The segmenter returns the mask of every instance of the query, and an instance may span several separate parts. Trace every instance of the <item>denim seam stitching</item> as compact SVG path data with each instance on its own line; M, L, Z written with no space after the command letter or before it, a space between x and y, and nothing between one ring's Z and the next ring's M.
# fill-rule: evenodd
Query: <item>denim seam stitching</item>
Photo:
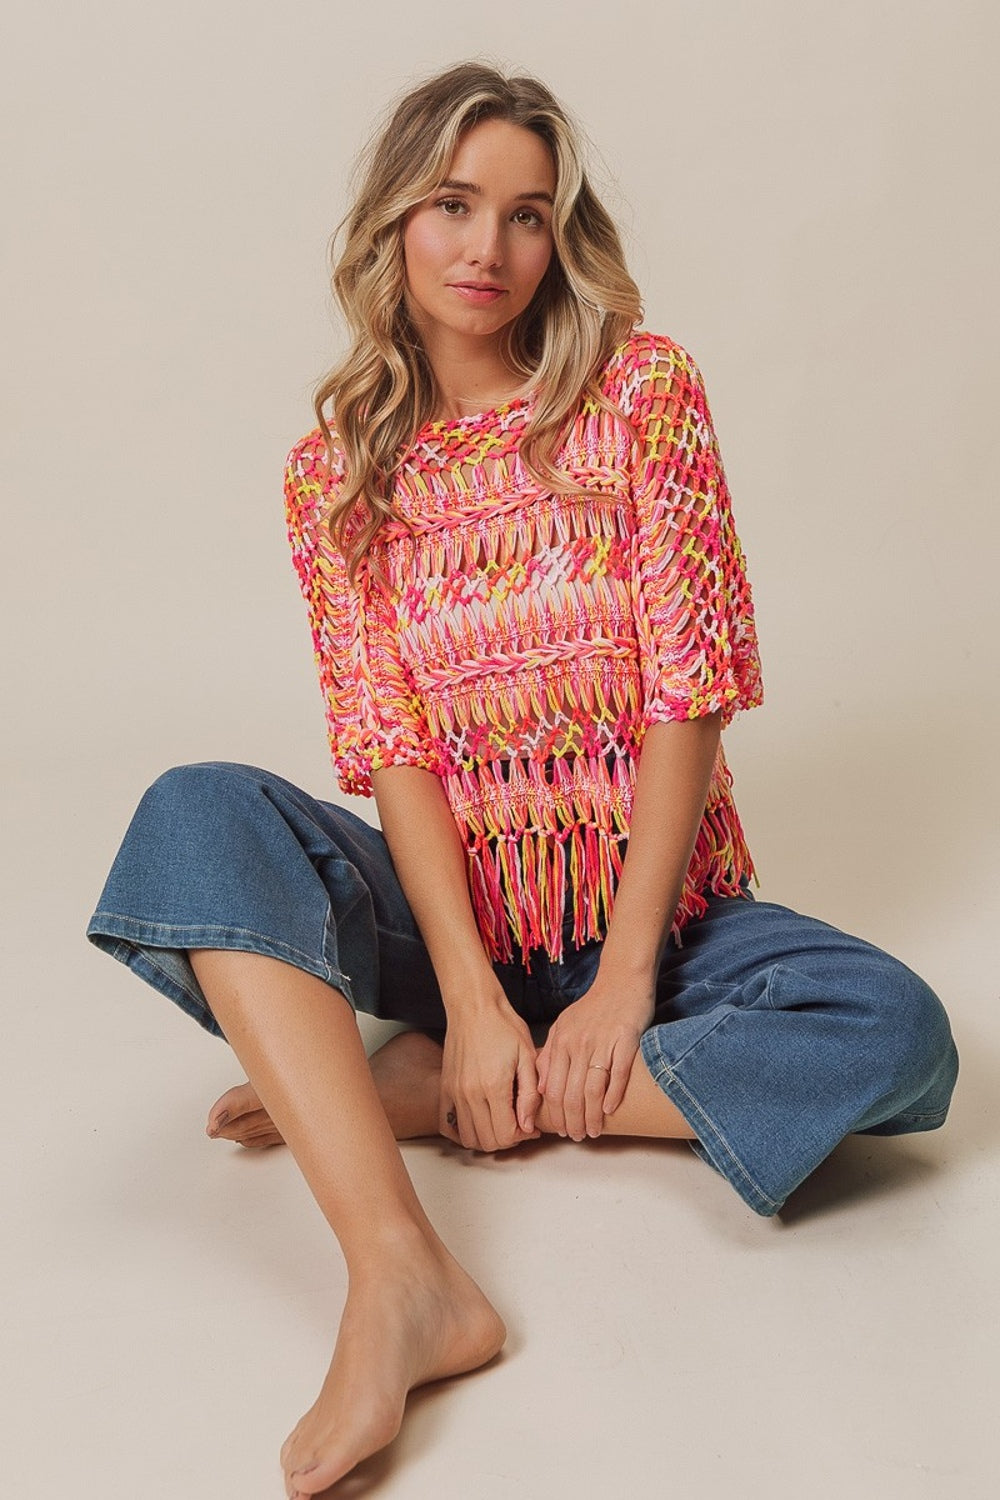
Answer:
M901 1112L892 1116L893 1121L919 1122L933 1120L943 1123L947 1117L948 1110L938 1110L924 1113L906 1112Z
M185 933L204 935L219 934L248 937L267 944L267 952L259 948L229 950L255 952L288 959L297 967L322 978L334 988L342 988L350 1001L350 982L347 976L331 966L324 953L322 959L323 973L317 973L315 956L277 939L266 937L254 930L227 924L166 924L150 923L112 913L96 912L89 927L99 935L117 938L127 945L126 953L139 948L153 968L168 978L176 978L150 957L159 948L168 948L186 952L191 947L212 947L211 940L166 941L154 940L144 934L155 931L160 936L168 934L174 939ZM204 996L179 985L200 1007L205 1005ZM114 927L94 928L99 919L126 929L118 932Z
M698 1100L694 1098L660 1051L658 1043L654 1043L660 1055L658 1077L667 1077L688 1102L693 1113L705 1122L715 1141L720 1144L740 1177L748 1186L755 1196L774 1210L780 1209L781 1204L764 1191L749 1172L734 1150L727 1138ZM683 1055L687 1056L696 1044L692 1044Z
M201 923L187 924L159 923L98 911L92 920L91 929L99 920L116 925L106 929L107 935L124 938L139 945L187 951L191 946L204 947L212 944L199 941L195 935L229 934L254 939L313 964L315 960L313 955L281 940L264 935L256 930L229 924ZM180 939L183 934L186 940L173 941L167 939ZM146 934L156 933L155 938Z
M780 962L775 962L772 966L768 974L763 996L764 1001L768 1008L773 1011L779 1009L773 1004L771 996L771 989L777 975L787 967Z
M690 1042L684 1050L668 1064L659 1046L658 1040L654 1042L658 1052L663 1061L663 1066L671 1071L683 1061L702 1041L707 1040L722 1023L725 1017L719 1014L713 1022L710 1028Z
M353 1009L357 1009L351 985L351 980L342 970L338 964L335 970L327 957L327 949L326 942L333 916L332 906L328 903L323 926L323 942L322 951L327 980L333 987L341 991Z

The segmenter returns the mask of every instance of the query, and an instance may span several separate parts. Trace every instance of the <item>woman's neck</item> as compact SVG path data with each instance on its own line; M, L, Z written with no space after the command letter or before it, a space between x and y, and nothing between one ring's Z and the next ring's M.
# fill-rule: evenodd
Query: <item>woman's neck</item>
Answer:
M527 390L523 382L517 386L512 386L509 379L503 389L488 388L478 395L462 396L455 393L440 392L436 407L435 420L458 420L493 410L526 394Z
M437 389L435 420L459 419L490 410L527 393L525 379L506 364L497 347L483 349L479 340L479 347L470 348L464 341L438 341L426 351Z

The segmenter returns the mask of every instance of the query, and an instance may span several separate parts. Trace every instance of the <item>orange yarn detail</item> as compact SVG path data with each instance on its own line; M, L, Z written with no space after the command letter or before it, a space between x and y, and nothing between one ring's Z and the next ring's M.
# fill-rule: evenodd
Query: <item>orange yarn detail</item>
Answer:
M371 796L371 771L398 764L420 766L440 776L467 849L471 896L485 948L492 958L506 961L540 947L561 958L564 912L572 911L574 944L605 935L622 869L642 737L650 724L721 712L723 725L762 698L752 601L702 377L690 354L666 337L638 331L612 355L602 373L602 388L636 426L638 439L618 420L585 400L556 461L585 487L583 495L552 495L529 478L520 461L517 444L530 413L530 398L461 421L425 425L398 467L394 499L409 526L390 522L372 548L384 582L363 562L354 587L321 522L344 471L342 453L327 454L318 429L301 440L289 454L285 487L290 544L310 619L334 762L343 791ZM674 927L703 912L705 891L736 895L753 870L721 748Z

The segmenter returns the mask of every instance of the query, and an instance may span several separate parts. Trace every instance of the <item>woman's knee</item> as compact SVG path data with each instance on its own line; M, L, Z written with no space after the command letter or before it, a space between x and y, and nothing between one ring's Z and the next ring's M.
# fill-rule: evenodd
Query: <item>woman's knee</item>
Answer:
M900 963L893 960L890 974L883 976L879 986L879 1004L875 1007L876 1023L872 1040L883 1067L888 1084L901 1100L915 1101L936 1085L949 1093L957 1073L957 1057L948 1015L939 997L924 980Z
M208 804L215 808L227 802L234 794L243 795L264 773L238 763L218 762L200 762L174 766L162 773L147 789L139 804L140 809L164 811L172 816L183 815L187 809Z
M307 808L296 805L305 795L274 774L255 766L219 761L207 761L174 766L161 774L145 792L136 811L135 824L147 838L167 841L180 855L211 846L252 857L254 850L271 843L280 824L298 829L311 823Z
M957 1075L957 1056L947 1013L940 999L925 981L898 960L871 945L858 942L812 966L779 964L769 986L769 1000L824 1015L830 1026L827 1036L839 1069L848 1069L864 1103L867 1120L884 1120L928 1100L931 1114L945 1109Z

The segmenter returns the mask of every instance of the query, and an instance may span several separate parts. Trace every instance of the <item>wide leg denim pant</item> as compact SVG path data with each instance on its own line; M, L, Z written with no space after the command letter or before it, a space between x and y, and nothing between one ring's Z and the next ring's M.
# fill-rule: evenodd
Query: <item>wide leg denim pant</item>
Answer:
M722 1174L755 1212L770 1216L847 1133L898 1134L937 1128L945 1118L959 1067L948 1019L940 1001L918 976L879 949L826 924L748 896L711 898L706 916L685 927L682 947L670 942L659 967L656 1016L640 1043L651 1076L694 1128L694 1150ZM345 809L319 800L272 773L244 765L212 762L175 768L162 775L143 796L113 866L86 935L190 1013L207 1030L222 1037L186 955L191 948L236 949L275 956L325 980L361 1012L443 1032L447 1020L431 963L398 881L382 834ZM521 963L494 965L512 1007L530 1024L547 1023L588 989L597 971L601 944L592 941L555 964L542 951L532 955L530 974Z

